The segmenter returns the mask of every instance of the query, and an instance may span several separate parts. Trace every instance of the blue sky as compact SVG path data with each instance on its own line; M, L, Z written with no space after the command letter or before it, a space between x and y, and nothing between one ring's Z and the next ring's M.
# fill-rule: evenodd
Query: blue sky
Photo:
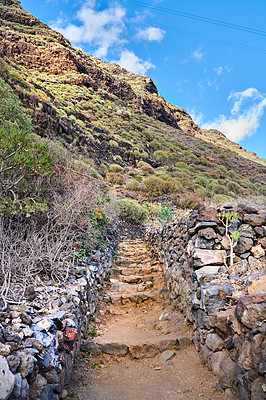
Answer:
M153 79L160 93L169 101L187 110L201 127L218 129L248 150L256 152L260 157L266 157L266 81L265 77L266 63L266 0L225 0L221 1L207 0L188 0L184 1L164 0L118 0L114 1L100 0L21 0L21 5L44 22L63 33L77 47L106 61L113 61L134 72L149 76Z

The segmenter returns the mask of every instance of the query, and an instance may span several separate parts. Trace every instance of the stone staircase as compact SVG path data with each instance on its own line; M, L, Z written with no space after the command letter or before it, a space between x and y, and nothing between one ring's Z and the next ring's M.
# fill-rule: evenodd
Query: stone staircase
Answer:
M190 346L192 341L190 330L181 313L171 308L167 299L167 293L164 283L161 265L156 261L152 261L144 242L139 239L132 240L128 239L120 243L116 258L110 275L110 283L104 299L107 303L104 314L104 323L100 329L100 335L94 339L88 340L82 345L82 349L95 355L102 353L117 356L124 356L128 354L135 359L151 358L160 355L162 360L168 359L174 356L177 350Z
M192 328L186 321L182 313L172 307L169 302L162 271L162 267L158 262L151 259L145 244L142 240L125 238L120 244L118 250L103 299L99 306L96 320L92 324L96 337L86 339L81 346L82 353L81 362L78 369L78 386L75 395L77 399L106 400L148 400L153 399L186 400L209 399L222 400L226 398L222 392L214 391L216 379L208 372L207 368L200 364L198 355L192 344Z

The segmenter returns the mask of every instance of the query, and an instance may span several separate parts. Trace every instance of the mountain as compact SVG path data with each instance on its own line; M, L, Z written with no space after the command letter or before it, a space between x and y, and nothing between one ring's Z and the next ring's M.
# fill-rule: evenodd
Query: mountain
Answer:
M35 133L54 142L59 141L75 155L79 154L94 164L99 174L111 184L120 186L120 191L131 196L143 198L177 194L180 198L198 201L206 198L216 201L226 201L239 196L257 196L266 194L265 181L266 161L247 151L229 140L220 132L213 130L203 130L194 123L190 115L183 109L166 101L159 93L154 83L150 78L131 73L118 65L104 62L72 46L68 40L23 9L17 0L0 0L0 75L11 87L31 113Z

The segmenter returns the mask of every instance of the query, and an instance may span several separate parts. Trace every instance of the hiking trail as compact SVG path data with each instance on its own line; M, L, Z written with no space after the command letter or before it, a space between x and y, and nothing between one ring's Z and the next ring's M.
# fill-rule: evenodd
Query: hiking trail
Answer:
M236 397L229 396L224 392L217 389L218 380L207 368L200 363L199 356L192 343L193 329L186 321L182 313L172 307L168 299L161 264L157 261L151 259L144 240L126 238L120 243L117 253L117 257L111 270L110 278L104 299L99 305L96 320L93 324L97 333L96 337L86 340L81 347L83 351L79 359L77 367L77 381L75 390L76 399L85 400L181 400L236 400ZM92 329L91 333L96 334Z

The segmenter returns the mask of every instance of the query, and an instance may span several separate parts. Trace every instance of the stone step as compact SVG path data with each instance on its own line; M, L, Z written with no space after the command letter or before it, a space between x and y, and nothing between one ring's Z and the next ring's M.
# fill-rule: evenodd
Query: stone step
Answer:
M182 350L192 345L192 339L188 336L182 336L170 335L167 339L163 336L149 340L146 342L142 342L134 341L134 343L130 343L126 341L116 341L112 342L106 341L102 338L96 339L95 340L89 339L83 342L81 346L81 350L89 354L96 355L103 353L111 355L125 357L123 356L130 355L134 359L152 358L158 355L160 355L170 350L173 352L172 356L174 356L176 351Z
M131 293L124 292L116 293L112 293L109 295L111 303L114 304L120 304L124 305L129 302L133 303L138 304L149 301L160 303L162 302L162 300L159 295L160 294L156 294L149 292L139 292L135 291L137 292L129 292Z
M118 278L119 279L123 282L131 284L134 284L144 282L142 283L153 282L155 278L155 276L153 275L139 275L135 274L137 275L129 275L127 276L119 275Z

